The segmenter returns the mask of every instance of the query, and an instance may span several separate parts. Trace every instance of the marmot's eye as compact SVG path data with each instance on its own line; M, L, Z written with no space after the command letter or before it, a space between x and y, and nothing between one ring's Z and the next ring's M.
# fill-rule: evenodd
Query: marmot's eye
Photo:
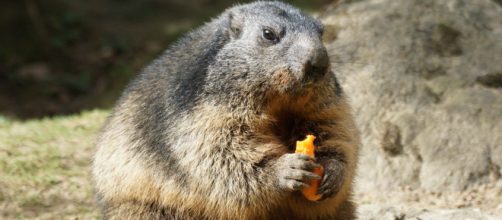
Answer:
M263 29L263 37L267 40L275 42L278 41L278 38L274 32L269 29Z

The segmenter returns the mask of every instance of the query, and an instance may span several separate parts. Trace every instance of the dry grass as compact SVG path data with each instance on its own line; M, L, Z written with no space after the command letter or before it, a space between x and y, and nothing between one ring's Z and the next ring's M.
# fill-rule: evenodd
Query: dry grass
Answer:
M107 112L103 111L89 111L76 116L59 117L21 122L10 120L0 116L0 219L96 219L98 215L97 206L94 200L90 175L90 168L94 148L93 144L98 130L106 118Z

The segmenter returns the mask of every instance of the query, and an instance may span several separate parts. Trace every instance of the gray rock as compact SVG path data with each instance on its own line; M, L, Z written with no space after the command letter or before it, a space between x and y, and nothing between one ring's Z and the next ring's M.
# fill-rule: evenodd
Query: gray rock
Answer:
M392 190L401 187L419 188L436 191L447 190L461 190L491 181L500 181L502 162L502 6L495 1L485 0L408 0L404 1L386 0L365 0L361 1L347 1L327 10L319 15L325 24L326 32L325 40L332 59L332 65L353 105L358 126L361 132L363 146L361 154L357 189L361 191L380 189Z

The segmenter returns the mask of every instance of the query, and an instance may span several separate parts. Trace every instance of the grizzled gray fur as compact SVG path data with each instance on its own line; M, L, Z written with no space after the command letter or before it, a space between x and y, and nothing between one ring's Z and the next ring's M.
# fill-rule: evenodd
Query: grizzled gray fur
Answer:
M354 206L351 200L352 183L356 166L359 139L345 97L332 72L326 50L321 40L324 27L321 23L288 4L277 2L257 2L230 8L208 23L184 36L141 72L127 87L99 136L93 171L97 194L105 219L354 219ZM316 160L294 153L295 141L303 139L308 133L317 136ZM322 178L319 193L323 196L319 202L306 200L300 192L306 185L305 181ZM311 169L321 165L325 168L325 175L321 177L313 173Z

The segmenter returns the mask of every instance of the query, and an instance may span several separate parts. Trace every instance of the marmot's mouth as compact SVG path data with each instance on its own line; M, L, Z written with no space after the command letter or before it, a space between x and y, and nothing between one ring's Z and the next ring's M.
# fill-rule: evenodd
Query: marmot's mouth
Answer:
M291 70L286 68L282 68L277 70L272 73L271 83L274 88L279 94L284 95L294 96L296 97L303 96L310 92L315 86L315 85L319 80L314 78L306 77L298 77L304 74L296 74Z
M277 70L272 73L272 84L280 88L285 88L294 86L294 84L296 84L298 80L289 69L282 68L278 70Z

